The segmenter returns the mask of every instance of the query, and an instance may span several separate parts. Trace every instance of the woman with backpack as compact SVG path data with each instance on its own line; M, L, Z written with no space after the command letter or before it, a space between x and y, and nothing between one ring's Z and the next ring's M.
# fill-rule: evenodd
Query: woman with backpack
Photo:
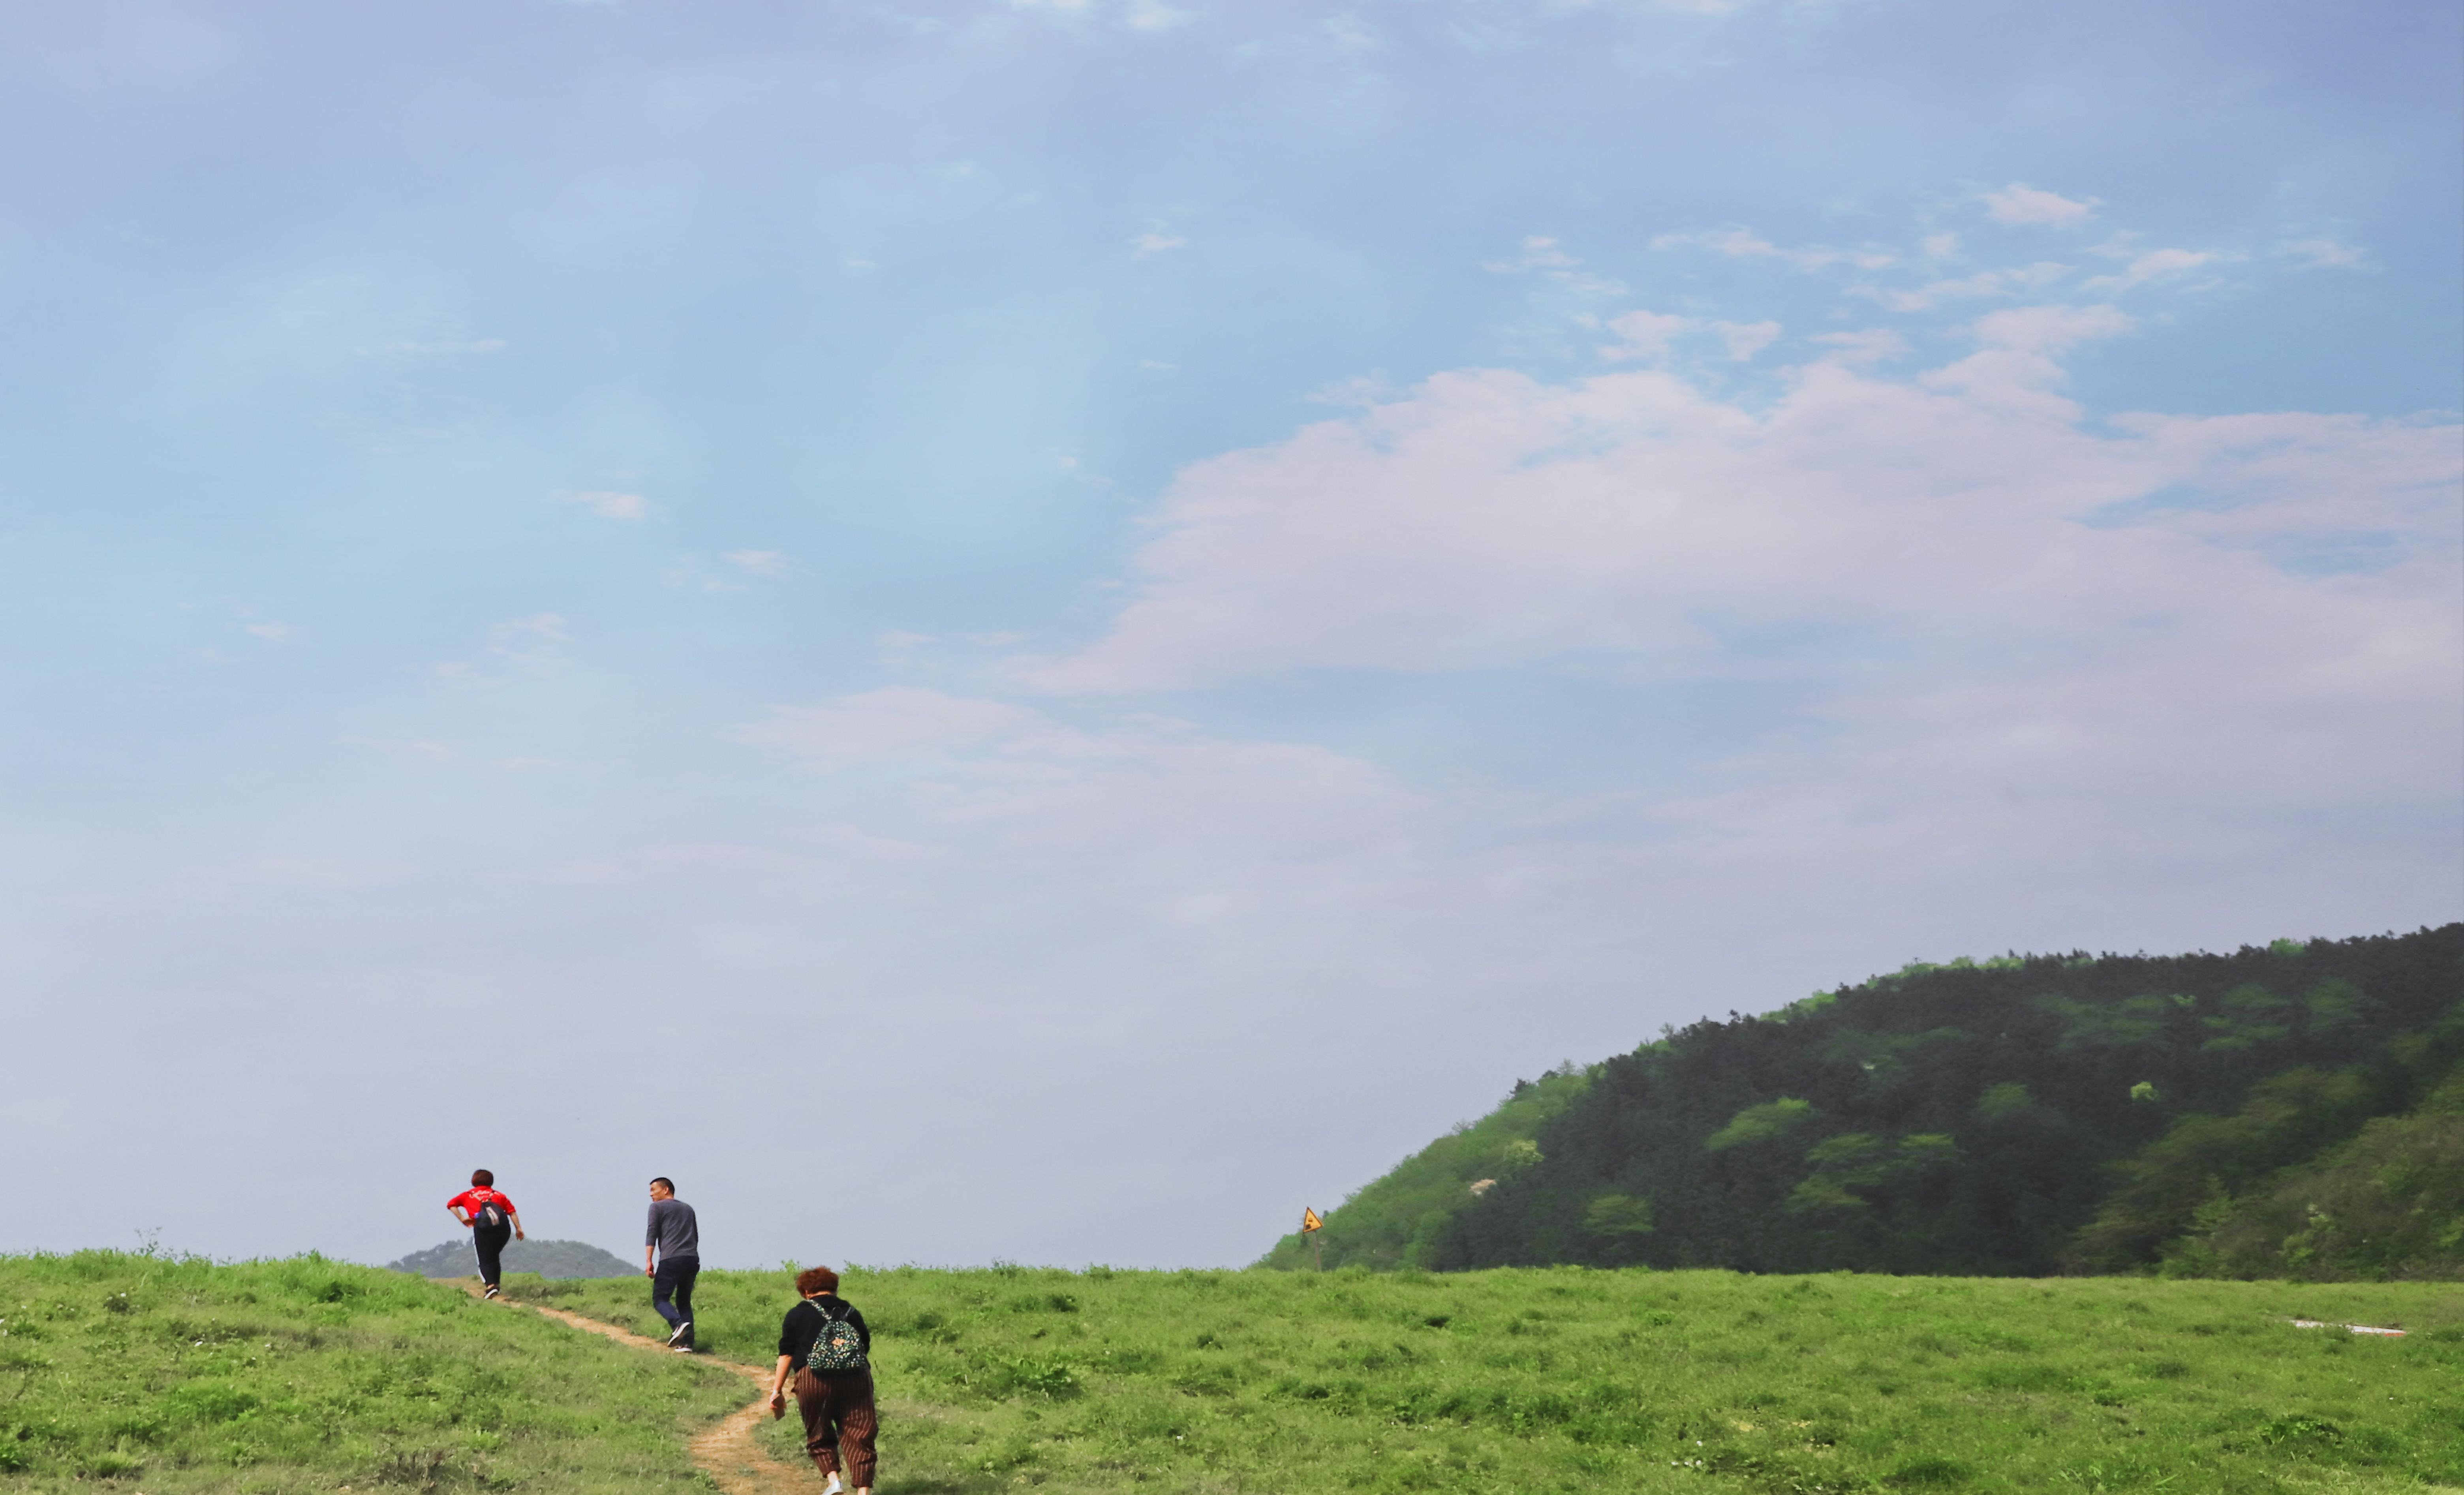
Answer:
M509 1198L494 1189L494 1174L482 1168L472 1175L472 1187L446 1202L450 1214L471 1230L486 1298L498 1298L501 1274L500 1256L510 1239L526 1239L517 1213Z
M840 1495L842 1461L847 1484L857 1495L869 1495L875 1475L877 1420L869 1361L869 1332L860 1312L836 1295L840 1276L825 1266L800 1271L794 1282L802 1300L783 1317L771 1401L773 1419L783 1417L790 1376L806 1435L805 1448L817 1468L828 1478L825 1495Z

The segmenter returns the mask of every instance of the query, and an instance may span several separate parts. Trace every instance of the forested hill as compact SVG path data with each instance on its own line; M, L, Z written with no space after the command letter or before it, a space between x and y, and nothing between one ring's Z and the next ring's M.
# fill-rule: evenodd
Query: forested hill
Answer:
M1455 1160L1451 1189L1373 1184L1329 1218L1330 1259L1445 1268L1560 1263L1991 1275L2146 1269L2247 1275L2464 1276L2464 923L2407 934L2245 948L2232 955L2028 956L1910 968L1762 1016L1702 1022L1586 1070L1562 1073L1568 1095L1527 1127L1478 1126L1461 1134L1521 1132ZM1265 1264L1299 1264L1296 1240L1287 1237Z

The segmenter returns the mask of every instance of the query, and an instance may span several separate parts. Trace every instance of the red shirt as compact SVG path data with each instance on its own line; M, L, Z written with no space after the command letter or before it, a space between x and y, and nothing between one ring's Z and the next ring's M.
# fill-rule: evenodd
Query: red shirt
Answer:
M455 1196L448 1201L448 1209L460 1209L467 1219L475 1219L491 1201L509 1217L517 1213L515 1206L508 1197L491 1188L474 1187Z

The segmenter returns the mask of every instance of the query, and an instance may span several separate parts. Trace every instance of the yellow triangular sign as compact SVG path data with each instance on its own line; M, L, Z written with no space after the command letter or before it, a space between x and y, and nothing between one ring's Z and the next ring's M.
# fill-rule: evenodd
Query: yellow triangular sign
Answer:
M1302 1230L1304 1234L1317 1231L1323 1227L1323 1220L1313 1209L1305 1207Z

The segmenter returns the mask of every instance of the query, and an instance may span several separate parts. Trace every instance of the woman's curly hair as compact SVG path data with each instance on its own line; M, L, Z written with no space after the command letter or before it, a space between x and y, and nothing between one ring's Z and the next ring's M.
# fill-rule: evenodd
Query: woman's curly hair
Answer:
M808 1297L818 1292L835 1292L840 1281L839 1273L825 1266L815 1266L800 1271L795 1278L795 1285L800 1295Z

